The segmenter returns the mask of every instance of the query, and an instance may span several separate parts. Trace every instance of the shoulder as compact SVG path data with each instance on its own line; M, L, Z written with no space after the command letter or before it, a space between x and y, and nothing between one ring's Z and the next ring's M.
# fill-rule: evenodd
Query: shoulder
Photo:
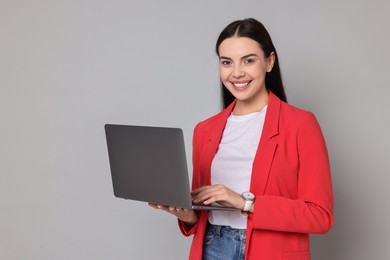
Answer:
M303 127L306 125L318 125L316 118L312 112L287 103L282 101L272 93L270 93L269 104L267 115L269 116L268 121L271 122L267 125L270 125L272 129L278 129L279 133L286 133L286 134L299 131Z
M301 139L312 139L309 137L314 135L318 137L323 135L322 134L321 128L318 122L316 117L313 112L299 108L295 106L282 102L281 105L279 120L279 128L280 132L289 135L295 133L296 136L300 136Z
M303 120L307 118L314 117L315 117L313 113L310 111L302 109L290 104L281 101L281 106L280 115L283 117L289 118L292 120Z
M223 122L225 117L226 117L226 113L229 113L226 109L204 120L197 123L194 130L194 134L200 133L204 133L205 134L210 133L214 130Z
M235 104L234 100L228 107L216 114L198 123L195 128L195 133L197 130L201 130L197 132L200 132L201 132L205 134L210 134L212 131L215 135L216 131L218 133L223 130L227 120L230 115Z
M216 114L211 116L210 117L203 120L197 123L197 126L204 127L208 127L218 123L223 117L224 113L226 113L226 111L224 109Z
M293 105L287 103L279 99L276 95L271 92L269 94L269 98L268 109L267 113L274 119L286 121L292 124L294 124L300 122L300 121L306 119L304 118L314 117L313 113L307 110L302 109Z

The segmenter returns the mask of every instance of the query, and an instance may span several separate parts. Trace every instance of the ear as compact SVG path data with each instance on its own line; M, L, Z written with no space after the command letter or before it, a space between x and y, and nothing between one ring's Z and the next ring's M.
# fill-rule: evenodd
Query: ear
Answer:
M276 56L274 52L271 52L270 56L267 59L267 72L271 72L275 62Z

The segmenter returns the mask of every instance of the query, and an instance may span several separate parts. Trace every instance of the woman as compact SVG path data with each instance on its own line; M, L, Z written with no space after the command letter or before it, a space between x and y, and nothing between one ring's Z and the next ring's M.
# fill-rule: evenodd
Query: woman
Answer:
M194 201L208 205L216 202L225 206L239 209L242 211L196 211L159 205L150 205L178 216L181 231L187 236L194 235L189 259L263 259L267 260L282 259L310 260L309 233L326 233L333 224L333 199L329 161L326 147L321 130L313 114L287 104L286 98L281 78L277 54L269 34L261 23L254 19L246 19L233 22L222 31L217 41L216 48L220 63L220 74L224 111L200 123L195 127L193 141L193 189L192 194Z

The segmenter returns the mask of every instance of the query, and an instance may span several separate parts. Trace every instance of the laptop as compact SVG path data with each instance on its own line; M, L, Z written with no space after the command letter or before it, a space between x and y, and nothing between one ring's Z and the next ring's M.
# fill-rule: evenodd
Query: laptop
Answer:
M178 128L143 126L106 124L105 129L108 152L114 195L119 198L148 202L158 204L198 210L239 210L217 205L201 205L193 204L191 197L183 133L182 129Z

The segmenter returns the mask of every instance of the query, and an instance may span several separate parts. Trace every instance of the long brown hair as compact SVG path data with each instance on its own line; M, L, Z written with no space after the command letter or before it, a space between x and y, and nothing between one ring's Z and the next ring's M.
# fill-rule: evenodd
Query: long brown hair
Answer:
M233 37L247 37L254 40L258 42L266 58L270 56L273 51L275 55L275 62L271 72L266 73L265 82L266 88L272 92L282 100L282 101L287 102L287 98L285 93L283 84L281 74L277 53L271 38L269 34L264 25L255 19L251 18L246 18L248 19L238 20L231 23L221 32L216 43L216 52L219 57L219 46L225 39ZM221 96L224 109L232 102L235 98L227 89L221 81Z

